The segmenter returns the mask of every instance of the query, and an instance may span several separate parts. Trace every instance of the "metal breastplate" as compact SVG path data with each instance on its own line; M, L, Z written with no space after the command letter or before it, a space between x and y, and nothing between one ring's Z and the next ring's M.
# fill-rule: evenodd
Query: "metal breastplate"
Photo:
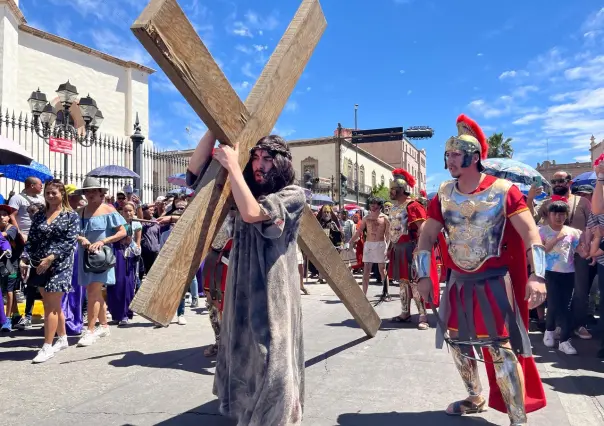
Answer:
M501 253L501 244L507 219L506 204L507 194L513 183L502 179L497 179L489 188L474 194L462 194L456 188L456 181L449 181L442 184L438 192L443 217L445 222L444 227L449 240L448 251L451 258L458 267L467 272L472 272L478 269L489 259L493 257L499 257Z
M402 235L408 235L408 216L407 207L410 202L409 200L403 204L393 206L390 211L390 240L393 244L397 243Z

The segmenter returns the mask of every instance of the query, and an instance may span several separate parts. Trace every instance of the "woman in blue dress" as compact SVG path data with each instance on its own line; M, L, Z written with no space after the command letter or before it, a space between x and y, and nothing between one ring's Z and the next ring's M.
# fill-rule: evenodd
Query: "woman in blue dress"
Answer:
M91 346L98 338L110 336L110 331L108 326L106 305L102 293L103 286L110 286L116 284L115 271L113 267L101 273L85 272L84 267L84 251L97 252L105 245L110 245L126 237L125 220L113 206L104 203L107 188L102 187L98 179L89 176L84 180L82 188L75 192L84 195L87 201L87 206L77 210L81 220L81 234L78 238L79 245L78 252L78 279L81 286L86 287L88 302L88 327L84 332L78 343L78 346ZM100 325L96 327L97 318Z

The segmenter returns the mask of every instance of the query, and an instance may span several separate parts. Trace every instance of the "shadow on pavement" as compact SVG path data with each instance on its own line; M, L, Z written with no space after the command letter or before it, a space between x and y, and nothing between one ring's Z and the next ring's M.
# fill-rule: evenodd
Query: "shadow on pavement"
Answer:
M305 368L308 368L343 351L355 346L366 341L370 339L368 335L355 340L339 346L305 361Z
M203 349L198 347L156 353L146 354L139 351L135 351L121 352L109 354L72 361L63 362L62 364L67 364L79 362L84 362L91 359L99 359L123 355L121 359L111 360L108 364L114 367L125 367L138 366L154 368L166 368L185 371L198 374L207 375L214 375L209 369L215 367L215 358L208 358L203 356Z
M441 411L426 411L424 412L416 412L406 413L400 412L378 413L347 413L338 416L337 425L342 426L389 426L412 425L434 425L445 424L448 426L462 425L467 426L496 426L496 424L482 418L469 416L459 417L448 416Z
M236 426L237 422L226 418L221 415L218 410L219 404L217 399L216 399L191 410L189 410L172 418L156 424L156 426L164 426L199 425L201 424L205 426Z
M39 347L35 350L13 350L6 352L0 353L0 361L22 361L33 360L37 353L38 353Z
M553 390L560 393L582 395L596 397L604 395L604 378L602 377L580 375L582 376L570 376L554 378L550 377L542 378L542 382L552 386Z

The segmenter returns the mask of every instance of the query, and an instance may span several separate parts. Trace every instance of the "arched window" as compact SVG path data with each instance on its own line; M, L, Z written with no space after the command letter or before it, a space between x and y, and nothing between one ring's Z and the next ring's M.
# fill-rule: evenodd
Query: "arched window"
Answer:
M356 162L354 165L353 176L354 174L354 180L358 182L358 177L357 173L358 169L358 165Z
M381 184L384 185L385 183L385 179L383 173L381 176Z
M373 172L372 170L372 187L373 187L377 186L376 175L375 169Z
M364 185L365 185L365 170L363 165L360 166L359 174L360 178L359 179L359 184Z

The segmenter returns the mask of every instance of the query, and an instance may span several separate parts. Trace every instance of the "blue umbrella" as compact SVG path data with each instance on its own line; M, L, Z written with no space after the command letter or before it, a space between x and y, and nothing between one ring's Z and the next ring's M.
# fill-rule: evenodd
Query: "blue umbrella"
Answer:
M94 169L90 171L87 175L88 176L100 177L105 178L141 178L138 174L131 170L125 167L116 165L106 165Z
M194 192L192 189L183 186L183 187L176 189L171 190L166 194L179 195L184 195L189 196L195 193Z
M313 203L315 203L334 204L334 202L332 198L326 195L320 194L314 194L313 193L312 198Z
M595 188L596 184L596 178L597 180L596 173L593 171L588 171L590 172L585 172L579 175L572 180L572 184L571 188L572 188L583 185L587 185L591 186Z
M514 183L530 185L534 183L536 178L540 178L544 187L547 188L551 187L550 183L537 171L533 168L521 162L507 158L490 158L480 161L485 168L484 173L508 180Z
M44 183L53 179L53 175L49 168L42 164L33 161L28 165L20 165L16 164L4 165L0 165L0 171L4 176L5 178L21 182L25 182L28 177L35 177L39 179Z
M524 195L528 195L528 193L530 189L530 185L516 183L515 185L517 186ZM535 201L539 201L543 200L549 196L547 194L544 190L543 192L535 197Z

